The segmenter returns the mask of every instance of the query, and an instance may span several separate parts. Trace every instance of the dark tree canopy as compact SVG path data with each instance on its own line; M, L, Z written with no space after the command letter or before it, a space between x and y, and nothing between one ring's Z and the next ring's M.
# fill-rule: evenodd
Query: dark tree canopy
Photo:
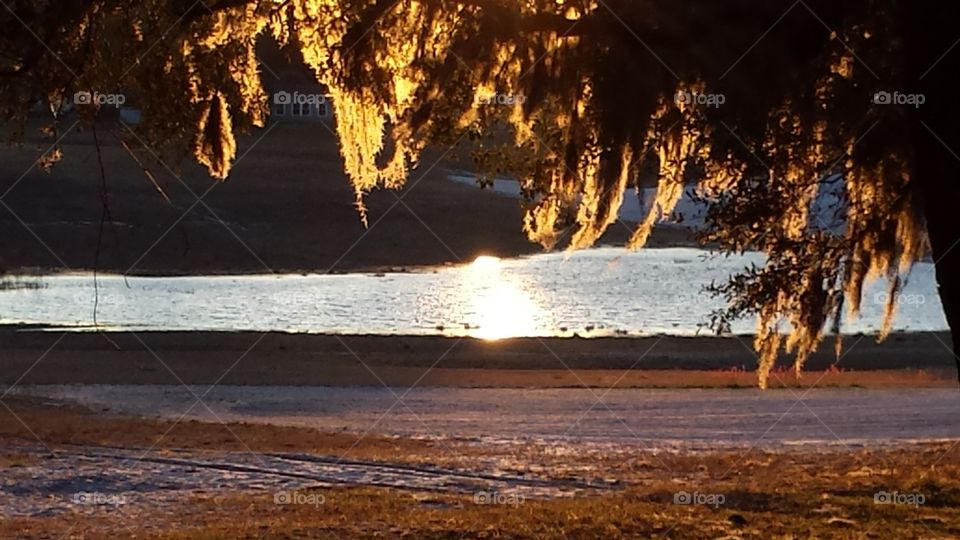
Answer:
M916 30L955 14L941 5L877 0L692 0L681 2L662 0L223 0L212 3L101 0L13 1L0 14L0 118L21 126L32 104L47 103L55 120L59 106L78 89L135 95L144 116L138 134L169 157L193 156L215 176L226 179L236 150L234 134L263 125L270 109L256 52L262 39L273 39L302 58L332 95L344 165L360 201L370 189L401 187L425 146L469 142L484 179L505 171L520 178L526 207L524 227L531 239L546 246L590 247L616 218L625 189L652 180L658 185L657 204L630 239L631 249L643 246L656 222L676 206L685 185L694 181L709 210L704 240L730 252L761 250L769 262L715 288L730 299L730 308L714 321L721 331L730 316L760 315L755 345L761 358L761 386L781 348L795 353L798 370L831 329L859 310L865 280L882 276L890 285L886 334L896 306L896 293L913 263L928 253L922 182L917 179L916 94L938 80L942 57L955 37ZM845 199L833 209L844 226L838 235L810 207L820 191L838 186Z

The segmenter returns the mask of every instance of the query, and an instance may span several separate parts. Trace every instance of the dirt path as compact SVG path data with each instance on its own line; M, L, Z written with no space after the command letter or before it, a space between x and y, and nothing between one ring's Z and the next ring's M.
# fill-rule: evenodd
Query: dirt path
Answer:
M711 449L737 447L780 447L797 445L849 447L960 439L960 422L955 414L960 407L960 392L944 389L859 390L855 389L758 390L532 389L377 388L373 387L335 388L330 387L138 386L45 386L16 388L17 394L71 401L99 410L172 419L183 417L208 422L242 422L315 428L321 431L361 433L446 440L475 440L487 443L547 442L567 450L627 445L645 449Z

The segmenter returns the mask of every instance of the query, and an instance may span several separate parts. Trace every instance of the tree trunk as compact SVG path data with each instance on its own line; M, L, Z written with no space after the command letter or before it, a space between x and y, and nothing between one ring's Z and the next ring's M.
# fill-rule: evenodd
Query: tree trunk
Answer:
M925 0L907 6L909 21L907 48L908 81L913 87L897 91L922 93L927 100L923 105L910 112L913 117L913 139L916 147L914 177L920 192L935 266L938 289L948 324L951 330L953 351L960 375L960 261L960 88L956 83L960 67L960 46L955 47L957 38L956 23L960 10L954 3L940 0Z
M916 156L927 161L919 169L918 179L922 190L926 222L935 265L938 290L948 325L951 329L953 350L960 376L960 284L960 167L945 161L948 159L957 160L945 150L936 153L930 148L926 148ZM937 140L923 140L924 145L941 145ZM960 130L960 125L952 128ZM941 167L935 168L936 163Z

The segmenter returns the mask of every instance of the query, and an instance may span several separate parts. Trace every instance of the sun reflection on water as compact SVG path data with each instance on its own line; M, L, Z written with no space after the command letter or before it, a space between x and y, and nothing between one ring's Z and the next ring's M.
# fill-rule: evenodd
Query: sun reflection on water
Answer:
M467 269L464 286L464 293L470 295L468 316L472 329L468 335L487 340L493 340L537 334L537 321L540 310L529 294L503 274L500 258L488 256L479 256Z

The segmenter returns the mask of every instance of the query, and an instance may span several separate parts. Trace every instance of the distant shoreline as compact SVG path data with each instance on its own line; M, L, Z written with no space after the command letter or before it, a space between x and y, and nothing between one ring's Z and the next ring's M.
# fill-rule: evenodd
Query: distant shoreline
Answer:
M101 230L102 202L100 172L89 132L68 133L61 141L64 157L48 174L33 166L38 154L33 148L0 145L0 192L9 191L3 200L13 211L0 213L0 224L9 232L0 255L0 274L92 270L142 276L221 275L260 273L319 273L364 272L471 261L479 255L514 257L543 251L525 236L521 201L447 179L447 173L466 150L447 152L431 149L422 157L423 171L413 173L407 186L399 190L375 190L365 196L366 226L357 210L355 192L344 172L335 136L306 123L278 123L263 140L249 135L238 140L240 159L225 182L213 180L198 165L186 164L176 178L163 166L153 166L152 173L170 201L165 200L123 148L111 142L101 145L111 218ZM656 228L649 246L690 246L691 233ZM625 245L633 230L619 225L611 228L599 243L606 245Z

